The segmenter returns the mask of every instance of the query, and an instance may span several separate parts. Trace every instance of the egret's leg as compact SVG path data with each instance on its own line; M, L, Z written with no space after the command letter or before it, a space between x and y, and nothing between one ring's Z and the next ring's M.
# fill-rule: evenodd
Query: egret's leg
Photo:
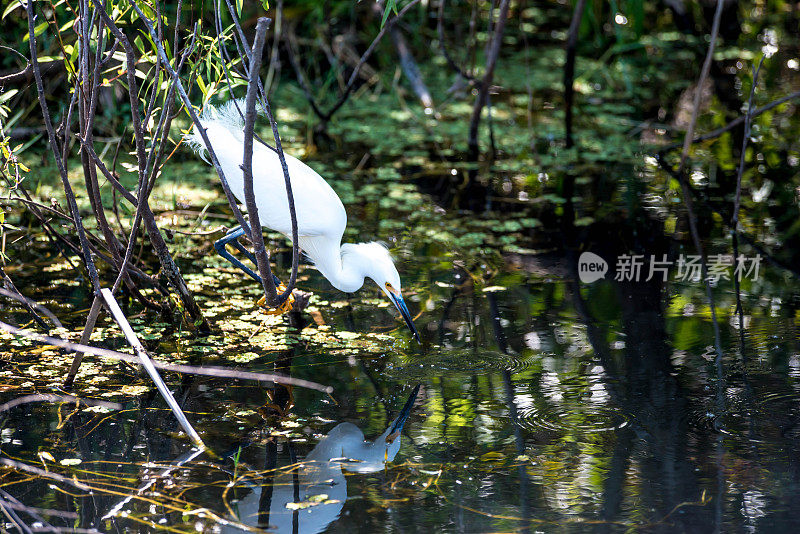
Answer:
M231 245L242 253L255 265L257 265L256 259L253 253L252 253L243 245L238 241L238 237L244 234L243 228L239 227L239 232L236 239L235 239L229 243Z
M232 244L235 248L246 253L251 260L256 259L246 251L242 245L238 242L238 238L244 234L244 230L239 226L214 243L214 246L218 254L240 269L260 284L262 282L261 277L226 250L226 244Z
M216 250L221 256L246 273L260 284L262 280L260 276L227 251L226 245L230 244L245 255L254 265L258 265L255 256L238 241L238 238L245 234L242 227L238 226L232 230L222 238L215 242L214 246ZM273 279L276 286L280 286L281 282L273 273Z

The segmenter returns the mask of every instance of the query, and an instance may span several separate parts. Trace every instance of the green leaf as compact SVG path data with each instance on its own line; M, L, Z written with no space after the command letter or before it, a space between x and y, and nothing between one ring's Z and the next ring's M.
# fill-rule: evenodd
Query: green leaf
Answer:
M74 66L74 62L75 62L78 56L79 52L79 47L78 43L76 43L70 52L69 62Z
M145 2L140 2L139 5L140 8L145 17L147 17L154 25L156 22L156 11ZM131 12L132 20L136 14L135 10Z
M238 17L241 18L243 6L243 0L236 0L236 9Z
M18 89L12 89L10 90L3 92L5 93L0 94L0 104L4 103L5 102L11 98L16 94L18 93Z
M265 11L269 10L269 1L267 0L262 0L262 6Z
M8 14L18 7L21 7L21 3L20 0L15 0L9 4L3 12L2 17L2 19L5 19Z
M385 7L381 23L381 28L383 28L387 20L389 15L392 10L396 14L398 14L397 8L397 4L396 0L386 0Z
M37 37L41 35L46 29L48 25L48 23L47 22L43 22L35 27L34 30L34 36ZM28 42L29 40L29 34L27 31L23 37L23 42Z

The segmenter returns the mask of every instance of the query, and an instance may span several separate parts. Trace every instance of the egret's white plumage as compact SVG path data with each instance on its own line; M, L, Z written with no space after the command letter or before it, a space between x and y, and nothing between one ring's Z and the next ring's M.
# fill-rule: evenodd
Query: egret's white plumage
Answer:
M285 157L291 180L298 223L298 235L302 237L322 236L328 239L340 241L347 221L345 209L338 196L324 179L307 165L287 153ZM262 225L289 236L292 231L287 197L285 191L285 182L278 153L255 141L253 155L254 193ZM243 157L243 131L244 125L233 100L217 109L211 108L200 117L232 191L241 203L245 202L243 174L241 168ZM189 139L195 148L206 149L196 127ZM239 102L239 109L244 110L244 103Z
M388 250L379 243L340 244L347 222L345 209L337 194L319 174L295 157L285 153L286 161L291 181L297 219L299 246L334 287L344 292L353 292L361 288L366 277L373 279L399 309L412 331L417 334L402 298L400 277ZM206 132L233 194L241 203L245 204L243 173L241 169L243 158L243 121L239 110L244 110L244 101L230 101L217 109L211 108L202 114L200 121ZM253 186L255 199L261 224L291 238L292 228L283 172L277 152L256 142L253 151ZM206 149L196 125L187 140L199 153Z

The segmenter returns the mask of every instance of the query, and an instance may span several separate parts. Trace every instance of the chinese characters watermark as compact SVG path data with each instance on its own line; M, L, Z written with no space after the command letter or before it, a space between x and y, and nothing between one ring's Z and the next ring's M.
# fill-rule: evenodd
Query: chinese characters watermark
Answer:
M667 282L671 270L674 274L672 280L698 282L702 280L703 267L700 255L679 255L676 260L670 260L666 255L622 254L617 259L614 274L614 281L645 282L655 279ZM715 254L708 257L706 264L706 279L713 285L722 280L728 281L735 277L739 282L745 277L754 281L758 280L762 258L760 254L750 257L741 254L735 257L729 254ZM583 252L579 258L578 271L580 280L585 283L591 283L605 276L609 269L608 263L602 257L590 252Z

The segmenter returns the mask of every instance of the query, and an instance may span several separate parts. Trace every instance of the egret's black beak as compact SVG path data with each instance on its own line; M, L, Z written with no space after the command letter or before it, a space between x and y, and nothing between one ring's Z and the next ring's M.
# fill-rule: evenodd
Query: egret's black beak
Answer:
M393 441L396 436L399 435L407 419L411 412L421 385L417 385L413 390L394 423L387 438L387 441Z
M405 322L413 334L417 342L421 343L419 334L414 324L410 313L401 295L392 291L389 291L389 296L401 314Z

